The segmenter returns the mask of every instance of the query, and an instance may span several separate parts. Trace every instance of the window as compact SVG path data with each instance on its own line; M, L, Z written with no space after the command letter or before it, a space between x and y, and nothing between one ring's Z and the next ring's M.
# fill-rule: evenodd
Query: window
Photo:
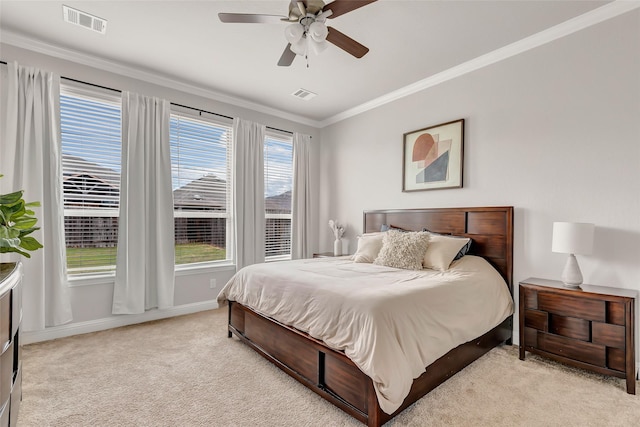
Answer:
M82 85L62 84L61 88L60 103L65 237L67 254L68 274L82 274L115 270L118 222L121 151L121 107L120 96L108 91L101 90Z
M228 207L231 203L230 156L232 125L231 121L208 120L191 117L186 113L172 113L170 122L172 177L174 202L176 265L226 260L232 258L230 247L232 225Z
M266 234L265 239L265 256L267 260L291 258L291 218L293 174L293 147L291 134L271 130L267 129L264 146L265 199Z

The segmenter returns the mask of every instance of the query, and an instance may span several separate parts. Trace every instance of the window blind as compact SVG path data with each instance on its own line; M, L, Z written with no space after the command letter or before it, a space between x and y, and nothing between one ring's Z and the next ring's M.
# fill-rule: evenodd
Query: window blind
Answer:
M265 255L266 259L285 258L291 258L291 203L293 179L293 154L292 135L268 129L265 136L264 151L265 195L265 218L266 222Z
M119 97L100 89L65 84L61 86L60 105L65 235L67 254L67 266L69 274L81 274L108 271L115 269L117 240L121 158L121 105Z
M230 154L232 127L231 121L217 120L209 120L191 117L186 114L172 114L170 123L172 176L174 203L176 264L188 264L226 260L232 257L230 246L232 226L228 207L231 202L231 167Z

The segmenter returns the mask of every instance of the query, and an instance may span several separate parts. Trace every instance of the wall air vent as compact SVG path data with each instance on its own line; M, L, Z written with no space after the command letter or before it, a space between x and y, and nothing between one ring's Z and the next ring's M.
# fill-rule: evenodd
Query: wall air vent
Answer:
M106 34L107 22L106 20L76 9L63 5L63 16L65 21L102 34Z
M292 96L299 98L306 101L311 99L316 96L317 96L317 94L302 88L301 88L292 93Z

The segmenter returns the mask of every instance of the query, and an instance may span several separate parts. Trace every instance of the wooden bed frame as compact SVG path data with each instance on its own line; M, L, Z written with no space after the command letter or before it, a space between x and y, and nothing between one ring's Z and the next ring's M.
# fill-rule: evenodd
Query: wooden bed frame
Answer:
M300 331L258 314L249 308L229 300L229 313L228 336L234 335L291 376L330 402L369 426L380 426L494 347L504 342L511 343L513 322L512 316L485 334L453 349L427 367L425 372L415 380L410 392L399 409L392 414L385 413L379 406L372 382L344 353L329 348L321 341L315 339ZM512 270L513 234L513 207L474 207L470 208L450 208L364 211L364 232L379 231L383 223L404 229L420 231L425 228L433 232L471 237L473 241L470 253L486 258L504 277L513 296Z

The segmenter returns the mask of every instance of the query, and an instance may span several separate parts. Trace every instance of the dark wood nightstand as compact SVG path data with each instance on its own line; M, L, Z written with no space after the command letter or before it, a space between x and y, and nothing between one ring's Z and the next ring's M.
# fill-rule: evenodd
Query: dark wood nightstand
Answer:
M556 361L602 374L615 376L626 379L627 392L635 395L636 383L635 350L634 344L635 334L635 300L639 293L634 290L581 284L581 288L567 288L559 281L534 278L530 278L519 283L519 319L520 359L525 360L525 351L550 358Z
M320 253L315 253L313 254L313 258L319 258L334 257L334 253L332 252L324 252Z

